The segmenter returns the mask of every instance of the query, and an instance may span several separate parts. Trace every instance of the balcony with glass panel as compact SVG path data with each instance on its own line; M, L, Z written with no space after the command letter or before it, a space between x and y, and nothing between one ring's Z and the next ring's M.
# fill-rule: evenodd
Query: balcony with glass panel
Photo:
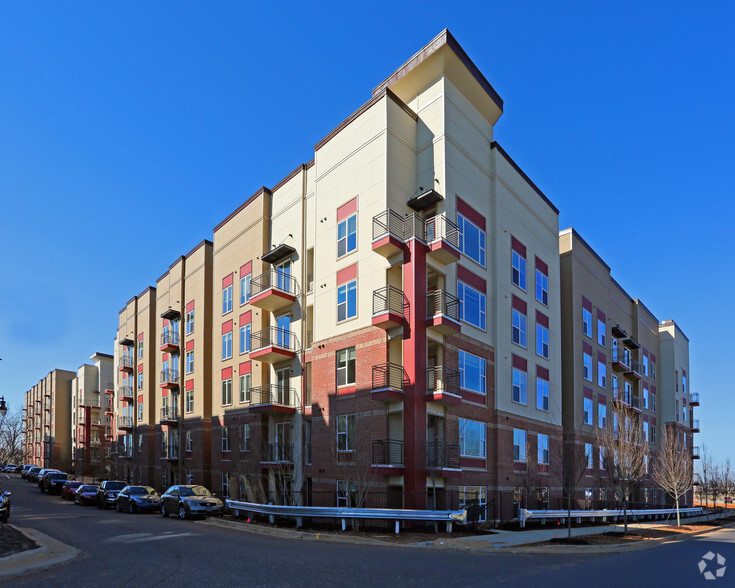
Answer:
M176 406L165 406L161 408L160 415L160 423L168 425L178 425L178 411Z
M277 312L293 305L299 292L297 280L289 273L276 269L271 269L256 277L252 278L251 283L251 296L249 300L249 304L270 312Z
M160 379L160 387L168 389L177 388L179 385L179 378L178 369L168 369L161 370Z
M689 400L689 404L692 406L699 406L700 404L700 400L699 393L690 393Z

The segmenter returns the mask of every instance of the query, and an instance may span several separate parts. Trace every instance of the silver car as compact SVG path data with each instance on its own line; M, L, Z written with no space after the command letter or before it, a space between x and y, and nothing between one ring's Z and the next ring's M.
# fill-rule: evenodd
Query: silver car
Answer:
M223 502L203 486L193 485L173 485L161 497L161 515L166 518L170 514L178 514L180 520L199 516L216 515L222 515L224 508Z

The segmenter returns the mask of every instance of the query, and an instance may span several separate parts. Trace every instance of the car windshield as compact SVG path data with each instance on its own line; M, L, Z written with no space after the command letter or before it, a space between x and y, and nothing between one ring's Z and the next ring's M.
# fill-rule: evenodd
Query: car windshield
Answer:
M75 481L71 481L67 483L71 488L77 488L82 485L81 482Z
M41 468L35 467L30 469L30 472L35 473L39 472Z
M64 473L53 473L49 475L49 479L56 480L64 480L68 479L68 475Z
M180 496L211 496L210 492L205 488L201 486L195 486L190 488L188 487L180 487Z
M129 487L129 494L134 495L155 495L156 491L151 487L138 486L134 487Z
M93 485L84 485L79 488L79 492L83 493L88 492L96 492L98 487Z
M105 489L108 490L120 490L122 489L127 485L123 482L111 482L106 485Z

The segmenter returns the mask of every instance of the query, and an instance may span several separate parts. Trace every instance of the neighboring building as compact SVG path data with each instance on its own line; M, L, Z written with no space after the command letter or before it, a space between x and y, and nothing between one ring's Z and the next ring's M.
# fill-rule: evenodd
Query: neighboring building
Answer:
M72 471L75 475L99 478L105 474L105 467L109 465L109 443L112 438L112 396L114 388L113 356L98 352L89 357L95 364L85 364L80 367L71 383L71 403Z
M613 405L621 406L634 427L640 427L643 439L649 442L651 467L659 449L664 426L675 426L680 431L682 443L691 448L692 419L688 409L690 399L686 381L689 367L688 341L673 320L661 323L640 300L631 298L612 276L610 268L573 228L559 233L561 276L563 407L565 439L572 445L585 445L590 465L578 486L577 503L581 506L604 508L613 504L597 444L597 429L614 418ZM633 504L663 504L667 499L648 473L630 498Z
M55 369L25 393L25 427L24 452L26 463L32 463L42 467L54 467L68 472L71 465L71 403L72 389L71 384L76 374L70 371Z

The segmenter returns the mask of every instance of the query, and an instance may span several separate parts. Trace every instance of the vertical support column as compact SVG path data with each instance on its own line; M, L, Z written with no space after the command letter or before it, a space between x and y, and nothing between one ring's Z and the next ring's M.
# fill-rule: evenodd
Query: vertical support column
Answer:
M415 237L408 244L408 250L404 255L403 278L403 290L410 303L408 328L404 330L403 349L403 365L408 377L408 384L404 393L404 441L405 453L404 486L406 508L423 509L426 505L426 459L425 455L426 437L426 355L427 351L425 317L426 313L426 246Z

